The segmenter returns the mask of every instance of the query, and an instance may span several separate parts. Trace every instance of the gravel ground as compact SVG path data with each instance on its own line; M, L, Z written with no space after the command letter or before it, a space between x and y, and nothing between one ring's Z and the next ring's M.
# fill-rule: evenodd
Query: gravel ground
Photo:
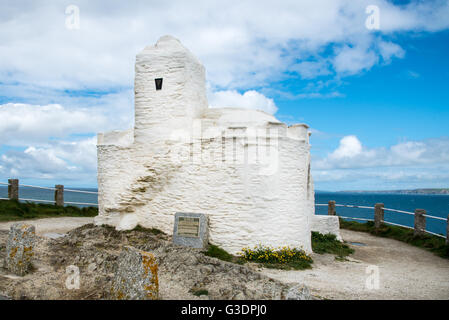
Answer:
M48 233L66 233L71 230L86 224L93 223L94 218L88 217L60 217L58 218L48 218L32 220L23 221L19 221L5 222L0 223L0 230L9 231L11 225L15 223L22 222L33 224L36 228L36 234L41 235Z
M197 251L189 248L180 248L171 244L171 236L150 236L134 232L129 234L116 233L106 229L90 226L71 231L68 236L54 239L53 234L65 234L70 230L92 222L92 218L52 218L31 221L36 226L37 234L44 237L37 249L36 271L22 278L13 276L0 269L0 295L5 292L16 299L24 298L31 299L98 299L105 298L104 292L113 274L113 265L122 245L131 245L154 252L160 261L160 290L162 299L233 299L276 298L293 284L306 284L314 296L329 299L449 299L449 261L436 256L432 253L395 240L377 237L365 233L346 230L341 230L341 235L345 241L364 245L351 245L356 251L345 261L337 261L333 255L325 255L313 254L313 269L301 271L287 271L259 268L250 263L245 267L223 262L213 258L206 257ZM64 267L70 263L80 266L84 281L84 286L80 292L66 291L63 284L66 277ZM379 289L367 289L366 282L369 276L366 272L367 266L377 266L379 270ZM11 223L0 223L0 247L4 247L8 230ZM208 289L210 295L198 297L192 295L191 289Z
M428 251L395 240L373 236L367 233L341 230L341 235L345 241L365 244L364 246L356 245L350 245L355 249L355 253L349 256L349 261L336 261L333 255L326 254L322 255L313 254L314 263L312 270L298 271L284 271L269 269L263 269L261 273L286 283L303 283L309 287L312 294L329 299L449 299L449 260L441 258ZM379 267L379 289L367 289L366 282L370 274L366 273L366 268L373 265Z

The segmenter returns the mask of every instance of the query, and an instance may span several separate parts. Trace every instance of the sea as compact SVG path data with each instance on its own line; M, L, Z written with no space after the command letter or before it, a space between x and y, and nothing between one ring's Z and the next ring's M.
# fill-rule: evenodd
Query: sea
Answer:
M404 211L413 212L417 209L425 209L427 214L438 217L448 218L449 210L449 195L429 194L409 194L387 193L361 193L339 192L315 192L315 204L327 204L329 200L334 200L337 204L366 206L373 207L377 203L383 203L385 208L395 209ZM337 215L370 219L374 219L374 209L336 207ZM384 221L414 227L414 216L402 213L388 211L384 211ZM443 235L446 235L447 222L441 220L426 218L426 230ZM327 215L327 207L316 206L316 214L320 214Z
M449 195L421 194L374 193L325 192L318 190L315 194L315 203L320 204L327 204L329 200L334 200L337 204L365 206L373 207L377 203L383 203L386 208L412 212L416 209L425 209L429 215L445 218L447 218L449 213ZM19 193L19 197L26 199L54 200L54 191L50 190L32 188L20 186ZM374 219L374 209L336 207L337 215L350 217ZM413 228L414 222L414 216L402 213L385 211L384 220L395 223L408 226ZM70 192L66 191L64 195L65 202L98 203L98 197L94 194L87 194ZM426 230L446 236L446 227L447 223L445 221L428 218L426 220ZM327 215L327 206L316 206L316 214ZM0 186L0 198L7 198L7 186ZM67 189L72 189L86 191L96 192L97 188L88 188L64 187ZM83 207L86 205L77 205Z

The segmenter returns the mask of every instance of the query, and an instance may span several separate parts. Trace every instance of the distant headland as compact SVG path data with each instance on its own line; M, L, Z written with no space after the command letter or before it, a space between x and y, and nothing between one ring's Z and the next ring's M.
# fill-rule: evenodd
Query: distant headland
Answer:
M422 188L422 189L400 190L385 190L375 191L357 190L337 191L339 193L387 193L408 194L434 194L449 195L449 188Z

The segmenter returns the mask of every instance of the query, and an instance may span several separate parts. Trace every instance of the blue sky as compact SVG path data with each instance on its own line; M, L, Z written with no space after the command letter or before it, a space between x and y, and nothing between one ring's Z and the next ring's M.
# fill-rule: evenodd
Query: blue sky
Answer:
M386 65L376 65L371 69L355 76L343 78L342 83L337 89L341 96L321 99L312 98L300 99L288 99L281 97L274 97L279 108L277 115L300 119L314 128L333 136L333 145L338 146L338 138L349 133L357 135L368 147L378 147L395 144L403 140L418 140L449 135L449 128L447 124L449 119L449 31L417 34L403 33L396 37L396 42L406 51L405 56ZM310 81L296 78L274 84L273 87L284 87L290 92L300 92ZM329 145L318 138L313 141L323 147L325 153ZM323 77L325 81L333 77Z
M449 58L449 1L359 1L341 0L295 1L286 0L277 2L231 1L226 6L217 1L199 1L192 4L181 1L166 3L155 1L122 3L110 0L107 6L87 1L63 1L59 3L44 1L1 1L0 10L0 181L18 177L23 182L43 185L96 186L96 132L125 129L133 126L133 67L135 55L147 45L154 44L161 35L170 34L176 37L201 60L207 69L208 97L211 106L231 106L261 109L288 123L308 123L312 132L312 172L317 190L380 189L402 189L432 187L449 187ZM378 7L379 28L366 28L367 6ZM79 25L73 25L74 13L68 5L75 5L79 12Z

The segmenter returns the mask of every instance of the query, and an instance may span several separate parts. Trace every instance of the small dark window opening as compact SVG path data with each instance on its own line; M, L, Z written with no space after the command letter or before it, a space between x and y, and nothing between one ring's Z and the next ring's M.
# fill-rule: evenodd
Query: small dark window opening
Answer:
M156 90L161 90L162 88L163 78L159 78L155 79Z

